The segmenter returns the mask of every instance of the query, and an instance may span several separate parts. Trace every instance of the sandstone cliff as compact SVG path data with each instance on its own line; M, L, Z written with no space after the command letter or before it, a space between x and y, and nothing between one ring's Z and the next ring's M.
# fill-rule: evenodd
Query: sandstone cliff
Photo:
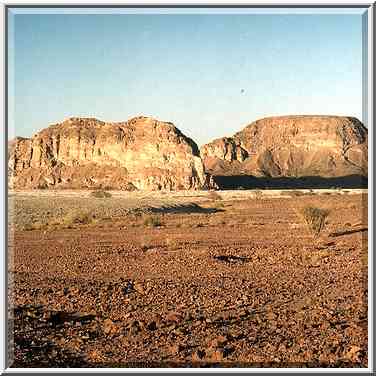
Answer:
M250 175L257 177L288 177L297 178L307 176L317 176L328 178L356 175L367 176L368 130L358 119L350 117L328 116L307 116L292 116L270 117L255 121L233 136L218 139L203 146L200 151L207 172L216 175L225 175L229 176Z
M197 145L189 138L184 135L171 123L163 122L147 117L136 117L126 122L116 123L107 123L91 118L71 118L61 123L52 125L34 135L31 139L17 138L9 143L8 160L9 186L16 189L39 188L88 188L109 187L113 189L131 189L154 190L201 189L207 187L209 180L205 173Z

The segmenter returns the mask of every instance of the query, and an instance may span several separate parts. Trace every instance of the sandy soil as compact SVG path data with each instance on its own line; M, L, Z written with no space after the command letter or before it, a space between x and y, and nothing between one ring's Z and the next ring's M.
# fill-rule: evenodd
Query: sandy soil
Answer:
M218 192L220 197L211 197L208 192L161 193L113 192L110 198L92 198L89 192L64 191L11 192L9 204L9 286L11 343L14 347L12 367L331 367L366 367L368 362L367 323L367 191L323 191L270 191L234 191ZM314 239L299 213L307 205L330 209L328 223L319 239ZM85 222L65 221L71 211L87 211L94 217Z

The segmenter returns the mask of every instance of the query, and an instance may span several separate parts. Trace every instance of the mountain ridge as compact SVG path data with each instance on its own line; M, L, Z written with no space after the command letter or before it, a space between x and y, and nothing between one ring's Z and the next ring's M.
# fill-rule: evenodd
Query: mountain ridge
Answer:
M106 122L93 117L70 117L59 123L51 124L29 138L21 137L8 141L8 164L9 186L16 189L47 188L98 188L107 186L116 189L166 190L220 188L221 184L216 183L216 176L248 176L258 178L300 178L306 176L329 178L348 176L363 176L367 178L368 129L355 117L331 115L288 115L264 117L248 124L233 135L215 139L199 148L193 140L182 133L173 123L161 121L151 117L139 115L122 122Z

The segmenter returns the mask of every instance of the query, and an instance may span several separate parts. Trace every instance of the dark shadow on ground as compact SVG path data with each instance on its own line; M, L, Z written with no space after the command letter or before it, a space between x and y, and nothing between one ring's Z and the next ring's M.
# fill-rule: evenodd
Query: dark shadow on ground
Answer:
M368 228L359 228L361 229L356 229L343 231L339 231L334 233L329 234L330 237L338 237L338 236L354 234L355 233L368 231Z
M134 209L131 210L132 213L139 213L143 214L144 213L162 214L173 213L181 214L200 213L207 213L207 214L225 211L223 209L213 208L205 208L195 203L188 203L186 204L175 204L159 206L153 207L151 206Z
M71 327L77 322L81 324L85 324L89 323L95 319L95 315L81 315L77 313L72 313L60 311L49 311L44 306L27 305L23 306L18 306L13 309L9 322L9 326L13 328L12 336L13 340L9 345L13 360L10 365L11 368L61 368L72 367L76 368L89 367L90 365L81 354L65 349L48 339L49 334L61 331L68 322Z
M96 317L92 315L87 315L76 312L52 311L43 306L26 305L15 307L12 311L11 318L13 322L14 350L14 360L9 368L123 368L159 368L163 367L170 368L255 368L274 368L327 367L360 368L362 363L354 363L344 360L339 360L334 364L329 364L318 362L297 363L275 362L252 363L236 362L227 358L235 351L233 346L223 347L223 361L208 361L206 350L202 349L195 350L201 361L186 360L182 361L169 361L163 357L160 361L143 361L130 359L125 362L118 363L104 362L93 362L88 360L84 352L71 351L48 339L49 335L54 334L55 338L62 338L76 337L81 330L87 331L92 323L96 323ZM219 319L214 321L210 324L217 327L225 326L247 320L247 317L259 312L253 310L247 311L240 317L229 317L229 319ZM74 334L70 333L78 321L83 326ZM95 340L100 333L91 333L91 339ZM245 337L241 335L232 337L235 341Z
M213 256L214 259L218 261L224 262L232 264L239 263L244 263L250 261L250 258L248 257L239 256L231 255L219 255L217 256Z
M236 175L232 176L214 175L213 178L221 190L244 189L313 189L348 188L368 188L368 181L367 177L360 175L352 175L340 177L327 178L316 176L309 176L296 178L290 177L257 177L250 175Z

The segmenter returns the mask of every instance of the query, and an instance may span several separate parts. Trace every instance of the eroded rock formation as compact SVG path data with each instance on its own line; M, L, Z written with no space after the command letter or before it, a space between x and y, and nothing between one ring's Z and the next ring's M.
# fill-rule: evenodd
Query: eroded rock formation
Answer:
M289 177L294 178L316 176L328 178L356 175L367 176L368 129L358 120L351 117L329 116L307 116L291 116L271 117L258 120L250 124L233 136L218 139L203 146L200 151L207 172L214 175L236 176L243 175L251 175L255 177Z
M108 187L114 189L128 189L155 190L202 189L208 186L210 178L204 173L204 169L197 145L177 129L173 124L141 116L119 123L106 123L93 118L71 118L42 130L29 139L17 138L9 143L8 161L9 187L18 189L41 188L79 188Z
M8 143L8 165L9 187L17 189L44 188L98 188L156 190L163 189L170 190L215 188L217 183L221 186L219 176L225 176L227 180L247 176L254 178L295 178L308 177L333 178L351 176L367 176L368 130L359 120L351 117L329 116L301 116L271 117L255 121L233 136L218 139L203 146L200 151L194 141L182 134L173 124L142 116L118 123L109 123L90 118L71 118L42 130L29 139L19 137ZM237 186L230 182L229 187ZM254 179L248 185L254 185Z

